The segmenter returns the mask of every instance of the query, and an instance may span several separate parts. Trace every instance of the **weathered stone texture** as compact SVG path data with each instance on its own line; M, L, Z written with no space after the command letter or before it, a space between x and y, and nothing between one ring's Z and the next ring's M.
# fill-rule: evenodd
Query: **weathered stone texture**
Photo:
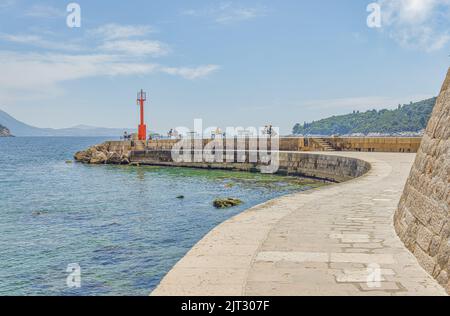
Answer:
M276 173L284 175L295 176L310 177L317 178L334 182L344 182L361 176L368 172L371 167L369 163L358 159L339 156L314 154L298 152L287 153L286 151L279 154L279 168ZM259 172L262 166L267 165L260 161L253 163L248 162L250 153L246 152L245 159L242 163L219 163L202 161L200 162L173 162L170 150L149 150L145 151L132 151L130 157L130 162L145 165L173 166L182 167L189 167L211 169L219 169L241 171ZM194 161L192 151L190 154L190 161Z
M79 162L90 164L129 164L130 151L132 150L131 142L105 142L105 143L91 147L84 151L77 152L74 156L74 159Z
M449 191L450 185L450 70L449 70L422 142L395 216L395 227L398 234L410 251L416 256L423 267L450 293L450 282L449 278L450 268L449 254L450 250L450 231L449 212L450 196Z

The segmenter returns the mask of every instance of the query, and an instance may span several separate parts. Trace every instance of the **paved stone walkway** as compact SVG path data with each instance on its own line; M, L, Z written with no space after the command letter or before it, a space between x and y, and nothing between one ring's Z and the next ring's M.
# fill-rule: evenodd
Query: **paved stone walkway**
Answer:
M372 164L372 170L363 177L344 183L282 197L253 208L218 226L203 239L172 269L152 295L181 295L196 296L219 295L382 295L446 295L444 289L420 267L415 257L409 253L397 236L393 227L393 216L415 156L411 154L367 153L335 153L365 160Z

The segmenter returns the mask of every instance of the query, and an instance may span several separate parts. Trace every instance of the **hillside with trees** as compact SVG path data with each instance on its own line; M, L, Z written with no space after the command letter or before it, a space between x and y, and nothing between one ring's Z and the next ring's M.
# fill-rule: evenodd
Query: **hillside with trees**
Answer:
M293 129L293 134L298 135L327 135L376 134L388 134L417 133L426 128L429 119L436 102L436 97L418 102L405 105L399 105L395 110L372 110L364 112L355 111L351 114L331 117L310 123L296 124Z

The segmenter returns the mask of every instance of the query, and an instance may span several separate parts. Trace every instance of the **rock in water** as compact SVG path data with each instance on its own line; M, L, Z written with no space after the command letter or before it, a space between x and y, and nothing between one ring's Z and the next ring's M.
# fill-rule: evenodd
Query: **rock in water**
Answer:
M243 203L241 200L233 198L227 198L225 199L218 199L214 200L213 204L215 208L221 209L234 207L242 204Z
M75 161L80 162L88 163L90 159L90 158L87 152L85 151L79 151L81 152L77 152L74 156Z
M126 165L130 164L130 148L125 146L111 145L108 141L103 144L93 146L83 151L77 152L74 156L75 161L87 164L111 164L120 165L118 164Z
M9 129L1 125L0 126L0 137L12 137L12 136Z

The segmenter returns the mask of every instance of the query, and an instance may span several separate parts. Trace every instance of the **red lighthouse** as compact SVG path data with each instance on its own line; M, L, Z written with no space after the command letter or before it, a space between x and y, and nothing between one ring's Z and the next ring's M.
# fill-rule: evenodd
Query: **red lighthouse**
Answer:
M137 96L137 104L140 105L140 124L138 128L138 139L144 141L146 140L147 134L147 128L144 121L144 103L146 100L146 93L141 89Z

